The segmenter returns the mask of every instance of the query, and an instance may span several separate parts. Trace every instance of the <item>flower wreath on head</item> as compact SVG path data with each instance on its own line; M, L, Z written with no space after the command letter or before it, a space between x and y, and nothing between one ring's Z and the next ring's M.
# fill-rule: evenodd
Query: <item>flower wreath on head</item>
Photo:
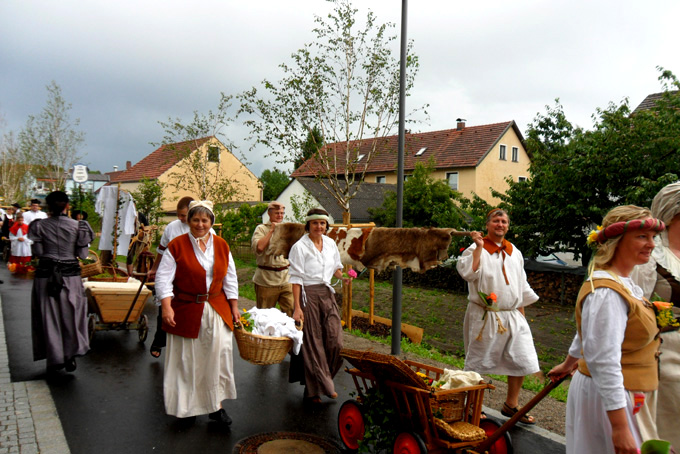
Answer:
M665 230L665 225L663 221L655 218L647 218L645 219L637 219L626 221L617 222L609 225L605 228L598 226L588 234L587 241L588 246L596 248L599 245L604 243L608 240L624 234L628 231L637 230L643 231L646 230L652 230L658 232Z

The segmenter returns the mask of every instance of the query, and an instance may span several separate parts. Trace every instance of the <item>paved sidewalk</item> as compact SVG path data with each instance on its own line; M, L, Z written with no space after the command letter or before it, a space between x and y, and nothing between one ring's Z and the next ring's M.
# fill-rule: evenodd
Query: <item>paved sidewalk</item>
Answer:
M45 381L41 380L13 383L11 381L2 307L2 300L0 296L0 454L10 453L25 454L70 454L58 414L48 387Z

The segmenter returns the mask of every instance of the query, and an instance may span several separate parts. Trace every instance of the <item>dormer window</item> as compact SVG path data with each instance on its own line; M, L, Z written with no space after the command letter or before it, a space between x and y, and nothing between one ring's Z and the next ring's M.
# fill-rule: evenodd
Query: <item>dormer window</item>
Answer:
M421 156L427 149L427 147L424 147L420 149L415 155L416 156Z
M359 154L356 160L356 162L357 162L361 161L365 155L363 154Z

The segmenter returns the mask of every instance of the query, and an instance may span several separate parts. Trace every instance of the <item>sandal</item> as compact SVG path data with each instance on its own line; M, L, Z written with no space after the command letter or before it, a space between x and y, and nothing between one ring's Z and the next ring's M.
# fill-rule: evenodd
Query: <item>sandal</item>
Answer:
M162 350L162 348L154 345L151 345L150 349L150 353L152 357L157 358L159 358L161 354Z
M510 418L514 416L520 409L516 407L512 408L505 402L501 411L502 415ZM534 417L528 414L526 414L519 419L519 423L520 422L524 424L531 425L536 424L536 421Z

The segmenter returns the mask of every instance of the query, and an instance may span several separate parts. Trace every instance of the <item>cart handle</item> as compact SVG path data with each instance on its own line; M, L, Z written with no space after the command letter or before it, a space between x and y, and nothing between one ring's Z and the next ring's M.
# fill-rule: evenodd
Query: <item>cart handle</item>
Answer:
M507 421L490 436L477 445L476 445L475 450L479 450L481 452L485 452L506 432L511 428L546 396L554 389L562 383L566 378L571 376L570 374L566 374L556 381L549 380L542 390L537 393L529 402L522 407Z
M123 326L127 326L129 317L145 284L147 277L148 276L144 275L141 282L140 286L135 296L129 309L123 322Z

